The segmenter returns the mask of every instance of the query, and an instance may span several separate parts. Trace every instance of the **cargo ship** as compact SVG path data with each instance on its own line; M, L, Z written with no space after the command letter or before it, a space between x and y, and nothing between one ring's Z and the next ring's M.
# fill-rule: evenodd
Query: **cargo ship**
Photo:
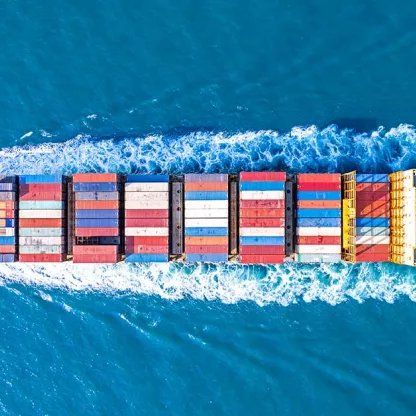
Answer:
M83 173L70 176L56 175L0 175L0 262L53 263L70 261L74 263L144 263L177 261L186 262L238 262L246 264L280 264L286 262L316 263L357 262L390 262L415 266L416 230L416 204L415 169L387 174L359 174L355 172L322 174L288 174L284 172L242 172L237 175L219 174L152 175L121 175L114 173Z

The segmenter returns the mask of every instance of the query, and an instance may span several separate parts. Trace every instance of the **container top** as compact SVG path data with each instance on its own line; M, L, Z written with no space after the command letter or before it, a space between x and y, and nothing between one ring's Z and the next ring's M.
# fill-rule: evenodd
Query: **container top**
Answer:
M139 175L134 174L130 175L127 175L126 182L140 183L145 182L143 183L150 182L169 182L169 175Z
M48 183L62 183L64 179L65 178L61 175L20 175L19 178L20 184L28 184L43 183L47 184Z
M81 182L114 182L118 182L119 180L119 175L114 173L80 173L76 174L73 174L73 181L74 183Z
M0 183L16 183L16 176L14 175L0 175Z
M240 172L240 181L245 182L245 181L249 182L253 182L260 181L260 182L275 181L277 182L282 181L282 182L286 181L286 172Z
M228 174L185 174L185 182L227 182L228 180Z
M356 182L359 183L388 183L389 179L388 174L357 174L356 177Z

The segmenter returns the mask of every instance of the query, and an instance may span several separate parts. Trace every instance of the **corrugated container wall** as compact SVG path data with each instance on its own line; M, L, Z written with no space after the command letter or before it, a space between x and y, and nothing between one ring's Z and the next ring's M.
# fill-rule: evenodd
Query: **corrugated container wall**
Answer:
M138 263L145 262L169 262L169 175L127 175L124 191L126 204L125 207L125 244L126 262Z
M119 175L110 173L104 174L73 174L73 186L75 206L75 227L74 231L75 239L73 249L73 259L74 263L117 263L120 258L120 188L121 184Z
M228 261L229 242L228 223L228 175L224 174L189 174L185 176L185 247L186 261L191 262L224 262Z
M341 204L341 174L299 174L297 177L297 214L296 245L295 250L296 256L296 260L300 262L339 262L341 258L341 217L342 213Z
M243 263L283 263L285 255L285 189L286 173L282 172L241 172L239 184L240 192L240 222L239 226L240 242L240 261Z
M16 216L17 212L16 201L16 192L17 180L16 176L0 175L0 263L9 262L16 262L16 248L17 244L16 237Z
M66 260L66 179L61 175L23 175L19 177L19 260L22 262L61 262Z

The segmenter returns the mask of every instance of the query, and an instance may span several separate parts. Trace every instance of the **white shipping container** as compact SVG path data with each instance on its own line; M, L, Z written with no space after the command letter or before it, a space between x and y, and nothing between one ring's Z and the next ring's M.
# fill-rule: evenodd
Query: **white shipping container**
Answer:
M126 227L125 230L125 236L169 236L169 228L167 227Z
M205 219L198 218L192 219L194 218L186 218L185 221L185 227L228 227L228 218L203 218Z
M341 254L341 245L297 245L295 251L296 253L303 254Z
M200 209L198 210L207 209L224 209L228 210L228 201L226 200L185 200L185 208L186 210L193 209Z
M26 246L22 245L23 246L19 246L19 253L22 254L59 254L64 253L64 246L58 245L49 245L51 246L45 245L40 246L30 245Z
M341 236L341 227L300 227L296 228L296 235L299 236Z
M0 236L14 236L15 234L15 228L0 228Z
M22 218L31 218L48 219L52 219L63 218L64 216L64 210L19 210L19 217Z
M388 236L357 236L356 239L356 244L365 244L374 245L378 244L383 245L390 244L390 237Z
M157 182L153 183L126 183L125 186L125 192L168 192L169 190L169 183L160 183Z
M52 237L52 236L56 237L60 237L65 235L65 231L64 228L48 228L41 227L37 228L19 228L19 236L24 237L34 237L41 236Z
M46 245L61 245L65 244L64 237L19 237L19 245L31 245L35 246Z
M228 209L185 209L185 218L187 219L196 218L203 219L212 218L227 219L228 221Z
M169 209L169 201L138 201L129 200L125 201L125 209L162 209L164 210Z
M128 192L126 193L125 194L125 200L128 201L169 201L169 193L167 192Z
M241 191L240 194L240 199L243 200L284 200L284 191Z
M297 262L308 263L334 263L341 262L341 255L339 254L298 254L297 257Z
M261 237L265 237L284 236L285 234L285 228L283 227L250 227L248 228L244 227L240 227L240 236L244 237L257 236Z

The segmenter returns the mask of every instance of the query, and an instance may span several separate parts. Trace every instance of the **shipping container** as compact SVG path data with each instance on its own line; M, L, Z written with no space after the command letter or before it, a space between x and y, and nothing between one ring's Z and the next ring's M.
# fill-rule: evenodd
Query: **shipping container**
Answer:
M19 204L19 210L63 210L65 207L65 202L63 201L20 201Z
M92 182L84 183L78 182L80 183L74 183L73 186L73 191L76 192L115 192L120 190L120 184L116 182Z
M15 227L15 220L13 219L0 219L0 227L4 227L11 228Z
M356 176L356 180L357 184L360 183L388 183L389 179L388 174L357 174Z
M65 220L61 218L57 219L53 218L29 218L31 219L20 218L19 221L19 227L20 229L25 228L63 228L65 225ZM1 226L1 222L0 220L0 224Z
M110 173L99 173L93 174L89 173L81 174L77 173L79 174L73 174L72 179L74 184L80 182L84 183L91 182L118 182L119 178L118 174Z
M213 227L195 228L191 227L189 228L185 228L185 236L227 236L228 234L228 227Z
M241 172L240 175L240 182L244 182L271 181L280 181L285 182L286 180L286 173L284 172Z
M390 199L390 193L389 191L377 192L356 192L356 196L357 202L365 203L363 202L371 201L375 202L377 201L385 203L389 203Z
M65 199L65 195L62 191L54 192L41 192L35 191L37 192L32 192L20 193L19 198L20 201L61 201Z
M117 218L98 218L100 219L93 218L90 218L86 219L76 219L75 222L75 227L78 228L108 228L119 227L119 219Z
M390 225L390 220L387 218L357 218L356 221L356 226L359 227L389 227Z
M297 221L297 226L300 227L341 227L341 218L298 218Z
M160 210L168 210L169 208L169 201L134 201L126 200L125 203L125 209L130 210L136 210L140 209L147 210L151 210L155 209Z
M185 221L185 227L228 227L228 218L186 218Z
M385 192L389 192L390 190L390 184L388 183L357 183L356 186L356 192Z
M284 227L249 227L247 228L244 227L240 228L240 236L245 237L274 237L279 236L284 237L285 233L285 231Z
M243 245L241 246L240 247L240 255L248 254L265 255L284 255L285 253L285 246L283 245Z
M0 228L0 236L14 236L16 232L15 228Z
M48 236L20 236L19 239L19 244L20 246L25 245L35 245L64 245L65 241L64 237L60 236L52 236L54 237Z
M0 236L0 245L14 245L16 243L16 239L15 236Z
M76 228L75 231L75 236L78 237L89 237L114 236L118 236L119 234L119 229L117 228Z
M240 218L284 218L285 216L285 211L282 207L282 209L240 209Z
M0 245L0 253L3 254L12 254L16 253L16 245Z
M169 236L169 229L165 227L126 227L125 230L125 236L157 236L161 237L165 236Z
M22 262L43 262L54 263L61 262L65 261L65 256L61 254L20 254L19 257L19 261Z
M227 211L227 215L228 217L228 200L211 200L207 201L197 200L187 200L185 203L185 209L188 210L194 209L197 210L219 209Z
M250 236L246 237L242 236L244 237L240 237L240 245L284 245L284 237L278 236L273 237L269 236L256 236L254 237Z
M297 254L296 260L299 262L306 263L336 263L341 262L341 254L313 254L307 253L309 254Z
M119 260L119 255L107 254L78 254L73 256L73 263L76 264L116 264ZM87 247L85 246L79 246L82 247Z
M84 200L94 200L99 201L97 200L107 201L114 200L112 201L119 200L119 192L76 192L75 194L75 198L77 201Z
M162 202L169 201L169 193L167 192L129 192L125 193L125 200L128 201L140 201L144 202L148 201L153 202Z
M106 209L108 210L76 210L75 213L75 217L78 219L118 219L119 217L119 210L112 210Z
M360 217L382 218L386 218L390 216L390 207L388 206L384 206L377 208L374 205L370 205L366 207L367 208L361 207L356 212L357 218Z
M17 179L15 175L0 175L0 183L16 183L16 179Z
M169 175L141 175L131 174L126 176L126 182L148 182L146 183L155 182L169 182Z
M357 255L362 254L389 254L390 250L390 245L388 244L382 245L384 244L375 244L377 245L371 244L358 244L356 247L356 253Z
M186 252L190 254L200 254L213 253L211 254L226 253L228 250L228 245L188 245L186 249Z
M0 191L15 191L16 189L16 185L13 183L1 183L0 181Z
M185 174L185 183L190 182L228 182L228 175L226 174Z
M28 193L50 193L52 194L57 192L61 192L63 188L63 183L31 183L29 184L20 184L19 187L20 198Z
M143 263L168 262L169 260L169 255L167 254L126 254L125 261L129 263Z
M19 215L20 219L59 219L64 217L64 211L61 209L54 209L46 210L35 209L31 210L19 210Z
M186 261L189 262L216 262L214 263L223 262L227 262L228 260L228 254L224 253L203 253L205 254L192 253L188 254L187 252L186 257Z
M275 200L284 199L285 195L284 191L242 191L241 190L240 195L241 200Z
M110 255L115 256L119 253L119 249L117 245L80 245L78 246L74 246L73 249L73 254L76 255L85 255L89 254L94 255L96 254L101 255Z
M285 204L285 200L283 199L279 199L281 200L240 200L240 209L265 209L263 208L270 209L282 209L284 213Z
M125 221L125 227L147 227L151 228L158 227L169 227L169 221L168 219L160 218L126 218Z
M341 236L297 236L296 240L296 244L299 245L341 245Z
M296 245L296 253L301 254L341 254L341 246L339 245Z
M390 231L389 227L357 227L356 230L356 235L359 236L388 236L390 235Z
M120 202L118 200L111 201L107 201L85 200L78 200L80 201L75 201L75 209L78 210L118 210L120 206Z
M263 255L251 254L247 254L245 255L240 255L240 262L243 264L280 264L284 262L285 255Z
M167 209L154 209L150 210L144 209L126 209L125 212L125 217L126 219L145 218L150 218L148 219L155 218L168 219L169 217L169 210Z
M169 190L169 183L167 182L161 182L147 183L143 182L139 183L129 182L125 184L125 192L168 192Z
M298 200L340 200L341 198L341 192L337 191L324 191L320 192L316 191L299 191L298 190L297 195Z
M337 173L333 174L326 173L324 174L298 174L297 176L297 180L298 184L305 183L327 183L331 182L340 183L341 181L341 175Z
M192 192L215 191L224 191L228 192L228 183L226 182L193 182L191 183L185 183L185 192L189 192L194 191Z
M364 254L357 254L356 258L356 262L389 262L390 258L389 254L387 253L383 254L385 253L375 254L368 253Z
M0 192L0 201L15 201L16 199L16 193L14 192Z
M248 218L240 217L240 228L249 227L256 227L254 228L263 227L284 227L285 225L285 219L283 218Z
M147 245L167 245L169 241L169 237L167 236L126 236L125 239L125 244L126 246Z
M16 215L16 214L15 210L11 209L12 210L0 210L0 218L5 219L14 219Z
M386 244L390 244L390 236L357 236L356 239L356 244L381 244L385 245Z
M61 237L65 236L64 228L19 228L19 236L22 237L33 237L37 236L46 237ZM13 230L15 229L10 229Z
M228 237L226 236L220 236L222 237L214 236L186 236L185 239L185 245L228 245Z
M299 208L316 209L341 209L341 200L300 200L302 201L297 201L297 207Z
M64 246L60 245L20 245L19 248L19 254L64 254Z
M296 228L296 235L301 236L341 236L341 227L335 227L329 226L331 227L300 227Z
M228 216L228 209L185 209L185 218L188 219L195 219L200 218L198 219L211 218L227 218Z
M59 184L63 183L64 177L61 175L21 175L20 174L19 179L20 184L55 184Z
M142 245L130 246L126 246L126 253L135 254L169 254L169 249L168 244L164 244L166 245Z
M297 185L297 189L300 191L340 191L341 189L341 183L339 182L302 182Z
M285 182L277 182L266 181L262 182L240 182L240 190L243 191L284 191L285 187Z
M228 192L224 192L220 191L217 192L213 191L208 191L206 192L185 192L185 200L194 201L219 201L224 200L224 201L228 200Z
M16 260L16 258L15 254L0 254L0 263L6 263L15 262Z
M341 210L339 209L327 209L329 208L323 209L303 209L303 208L297 210L297 216L299 219L302 218L340 218L341 216Z
M0 201L0 209L3 210L14 210L16 208L16 204L15 201Z

